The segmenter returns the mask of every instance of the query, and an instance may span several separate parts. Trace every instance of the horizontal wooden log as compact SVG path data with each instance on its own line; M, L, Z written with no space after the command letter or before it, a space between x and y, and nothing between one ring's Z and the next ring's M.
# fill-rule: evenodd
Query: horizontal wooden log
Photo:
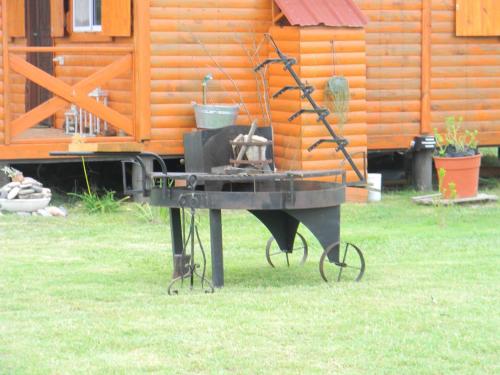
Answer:
M415 67L420 68L421 64L421 60L420 56L371 56L367 58L367 68L391 68L389 67L397 68L404 68L406 69ZM388 78L386 77L379 77L382 78Z
M175 19L159 19L153 18L151 21L151 33L164 32L162 33L183 32L201 33L210 32L222 32L245 33L249 33L256 34L256 36L262 37L261 34L266 32L269 30L270 20L239 20L236 22L229 20L225 22L215 22L212 20L203 21L186 19L181 22Z
M194 101L201 103L202 94L199 92L169 92L165 93L153 92L151 96L152 104L161 104L166 103L170 104L179 103L190 103ZM212 92L208 100L209 103L223 103L232 104L240 103L240 98L246 104L258 102L258 98L255 92L240 92L241 97L236 94L238 93L226 92Z
M151 8L171 8L175 9L184 7L191 8L201 7L219 9L221 8L221 4L220 0L151 0ZM270 5L268 1L264 0L225 0L224 7L230 9L236 8L253 9L253 8L270 10Z
M373 100L377 101L386 100L392 101L397 100L415 100L420 98L421 94L420 90L412 89L402 89L398 90L369 90L366 95L368 102Z
M390 67L386 68L386 67L381 68L373 67L367 67L366 72L368 79L377 78L387 79L392 78L397 78L399 79L404 78L419 78L421 71L420 67Z
M452 45L436 45L432 46L431 51L433 58L436 56L452 56L454 57L458 55L477 56L488 55L492 55L496 56L500 55L500 43L496 44L487 44L483 45L479 44L467 45L458 44Z
M319 66L311 67L305 66L300 69L301 76L304 80L309 79L323 77L328 77L332 76L333 71L332 66L329 65L325 66ZM342 65L340 64L335 66L335 75L352 76L364 76L366 71L365 63L361 64L356 64Z
M470 122L493 121L497 120L500 125L500 110L486 110L482 111L474 110L470 110L467 108L465 108L460 111L460 116L462 116L465 122ZM445 119L448 117L457 115L456 111L433 111L431 114L432 121L440 121Z
M153 19L168 19L180 21L181 20L220 20L218 21L229 20L235 21L244 20L255 20L270 21L271 14L270 9L238 8L221 7L215 8L207 8L204 4L197 7L190 8L185 6L175 8L175 11L167 7L152 7L151 14Z
M421 83L420 79L414 78L390 79L384 79L374 78L367 81L366 86L367 90L382 90L415 89L420 90Z
M366 102L367 111L370 112L420 112L421 105L419 100L393 101L375 101L371 100Z
M413 123L420 124L420 113L416 112L402 112L398 113L384 112L380 112L378 113L368 113L367 117L367 121L370 123Z
M483 111L492 110L496 110L500 109L500 98L498 99L491 99L487 100L481 99L470 99L448 100L436 100L432 101L431 107L433 111L455 111L460 112L466 110Z
M305 27L300 29L300 38L301 44L309 42L317 43L318 42L330 42L331 40L340 41L345 41L358 40L363 41L365 38L365 32L363 28L327 28L321 26L317 27Z
M366 53L369 59L372 56L421 56L421 44L411 44L407 43L402 45L368 45L366 49Z
M496 78L494 77L472 77L462 76L464 77L450 78L445 78L433 77L431 81L431 89L458 89L481 88L500 88L500 76Z
M431 91L431 98L433 101L442 99L447 100L470 99L474 99L481 98L484 100L491 99L500 99L500 90L496 88L490 88L472 89L473 88L465 90L447 89L435 89Z
M377 122L372 124L370 122L367 126L367 132L368 136L385 135L399 135L418 134L420 130L420 123L404 123L404 122L384 124L384 123Z
M397 0L379 0L375 2L372 0L356 0L356 3L361 9L369 14L370 11L378 11L376 12L385 11L404 11L411 10L415 11L417 10L421 10L421 0L403 0L405 1Z
M192 80L198 78L198 77L202 79L208 73L212 74L214 80L222 79L226 79L228 74L233 80L245 79L250 80L255 80L255 77L250 69L234 68L224 68L225 74L221 72L212 65L211 66L194 68L171 68L167 67L159 68L152 68L151 70L152 80Z
M420 132L418 131L413 134L401 135L368 135L368 150L408 150L411 146L411 144L414 139Z
M457 64L456 66L440 67L432 67L431 71L432 77L444 78L455 77L466 77L470 78L477 77L500 77L500 70L498 67L488 66L461 66Z
M344 136L359 135L365 135L367 130L367 126L365 122L363 123L349 123L345 124L342 130L337 126L332 126L335 132ZM313 126L303 126L301 132L304 137L324 137L330 135L326 129L323 125L319 125Z
M421 10L410 10L402 11L398 8L384 11L376 10L369 10L364 12L366 16L370 19L370 22L385 22L389 23L394 22L419 22L421 19Z
M329 67L328 71L329 76L336 72L336 68L340 66L366 64L366 56L364 52L360 53L354 53L336 54L334 55L330 52L329 54L311 55L302 55L300 67L301 74L304 70L304 68Z
M367 23L366 30L367 33L421 33L421 22L378 22L373 22Z
M401 45L406 43L411 44L416 44L421 43L421 33L407 33L403 34L397 33L366 33L366 46L383 45L389 45L396 44Z

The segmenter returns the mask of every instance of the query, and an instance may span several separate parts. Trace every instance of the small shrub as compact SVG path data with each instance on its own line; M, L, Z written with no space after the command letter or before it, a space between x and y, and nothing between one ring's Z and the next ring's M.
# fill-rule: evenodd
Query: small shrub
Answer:
M445 119L446 127L446 137L440 134L437 129L434 129L434 133L436 141L437 151L438 156L443 157L456 157L477 155L478 142L477 138L478 132L477 130L472 131L466 130L463 133L461 128L463 121L463 117L458 117L457 120L454 116L450 116Z
M92 192L84 192L83 194L69 193L72 195L80 199L82 203L84 208L88 213L93 214L101 214L115 212L119 210L123 202L129 198L127 197L123 198L119 200L115 198L115 191L106 191L104 195L100 196L96 193Z
M153 207L147 203L135 203L134 205L136 216L140 219L148 223L159 222L164 223L168 221L168 209L164 207Z
M85 162L82 156L82 165L84 173L87 189L87 191L81 194L73 193L68 194L74 196L79 199L80 199L86 211L91 214L101 214L114 212L118 211L122 203L130 197L126 197L118 200L114 197L116 192L112 191L105 191L104 195L100 196L96 193L91 191L90 185L86 168Z

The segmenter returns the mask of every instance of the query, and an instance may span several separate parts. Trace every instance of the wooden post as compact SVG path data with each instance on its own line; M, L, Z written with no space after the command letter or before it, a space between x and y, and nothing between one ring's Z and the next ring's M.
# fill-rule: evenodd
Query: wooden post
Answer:
M140 141L149 140L151 136L151 46L150 23L150 0L141 0L139 1L134 1L134 33L135 55L134 74L135 104L134 108L136 123L136 138Z
M4 102L3 100L4 109L3 107L4 115L4 142L6 145L10 144L10 108L9 101L10 81L9 77L10 69L9 62L8 39L9 38L8 31L8 22L7 13L8 11L7 0L2 0L2 28L3 68L3 94Z
M422 0L422 27L421 50L421 121L420 134L429 134L432 132L431 125L431 99L430 95L431 85L431 16L432 18L431 9L431 0Z
M414 151L412 159L412 176L413 184L414 188L418 191L432 191L432 174L433 150L422 150Z

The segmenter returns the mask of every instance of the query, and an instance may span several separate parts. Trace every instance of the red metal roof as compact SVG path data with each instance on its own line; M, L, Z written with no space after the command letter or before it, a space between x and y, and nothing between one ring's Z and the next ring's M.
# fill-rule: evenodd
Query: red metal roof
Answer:
M353 0L275 0L278 6L289 21L291 25L308 26L316 26L321 25L339 27L363 27L368 21L368 19L354 2Z

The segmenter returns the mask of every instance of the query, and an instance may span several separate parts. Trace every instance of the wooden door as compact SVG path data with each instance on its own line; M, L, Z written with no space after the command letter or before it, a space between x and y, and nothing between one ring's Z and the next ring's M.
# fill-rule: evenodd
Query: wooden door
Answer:
M26 8L26 36L28 46L53 46L53 41L51 34L50 0L25 0ZM26 112L43 103L52 97L52 94L47 90L28 80L26 86ZM28 53L27 60L30 63L52 75L54 71L53 60L53 53ZM41 125L52 126L52 116L41 123Z

